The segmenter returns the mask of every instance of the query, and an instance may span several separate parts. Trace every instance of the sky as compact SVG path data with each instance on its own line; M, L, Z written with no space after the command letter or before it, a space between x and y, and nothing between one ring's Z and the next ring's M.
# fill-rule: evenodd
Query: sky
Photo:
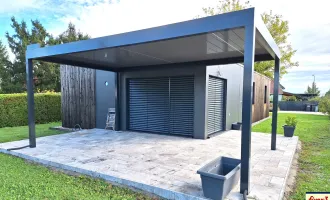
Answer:
M0 39L6 44L5 31L13 32L10 26L10 17L15 16L17 20L24 20L29 23L31 19L39 19L50 33L56 36L65 30L69 22L73 22L79 30L90 35L92 37L98 37L141 29L173 23L192 19L199 15L203 14L202 7L215 7L219 0L11 0L1 2L0 13ZM330 89L330 15L329 10L330 2L327 0L316 0L312 1L302 0L250 0L250 4L255 7L260 12L266 12L270 10L274 13L282 15L284 19L289 21L290 34L289 40L293 47L297 51L292 61L299 61L299 67L295 67L289 70L289 73L282 77L281 82L287 92L302 93L306 90L307 86L312 84L315 75L316 83L323 94ZM13 54L10 55L13 60Z

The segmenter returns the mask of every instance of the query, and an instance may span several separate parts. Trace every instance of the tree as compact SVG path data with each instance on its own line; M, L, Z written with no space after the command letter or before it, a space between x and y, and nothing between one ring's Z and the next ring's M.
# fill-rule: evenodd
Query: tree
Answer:
M10 72L9 74L12 65L11 65L6 48L3 44L1 40L0 41L0 93L6 93L7 88L10 83L11 79Z
M307 94L317 94L318 97L320 95L320 91L318 87L317 89L316 83L314 82L313 81L312 86L311 88L308 84L307 90L304 92Z
M287 69L295 66L299 66L299 63L295 61L292 61L292 58L296 52L292 47L288 40L289 32L289 25L288 21L283 19L281 15L274 14L270 11L262 13L262 19L267 27L270 33L279 47L282 56L281 59L281 65L280 69L281 73L281 76L287 73ZM245 9L251 7L248 1L242 2L239 0L219 0L219 5L215 8L203 8L204 14L208 16L234 11ZM266 61L262 62L257 62L254 67L256 71L269 77L272 78L274 73L274 61Z
M38 43L42 47L48 45L52 45L70 42L79 40L88 39L89 35L85 35L78 31L72 23L69 24L67 30L65 31L56 38L49 34L43 25L37 20L31 20L32 28L29 30L25 21L21 21L19 24L13 16L10 21L12 22L11 26L14 30L14 33L12 35L7 32L6 35L10 49L15 56L15 59L13 63L11 68L12 80L12 84L5 93L22 92L27 90L25 85L26 81L26 63L25 52L28 45L31 44ZM58 92L61 90L60 75L60 69L58 64L44 62L42 61L33 61L34 80L35 90L38 91L52 90Z
M89 39L91 37L88 35L83 33L76 29L75 25L71 23L70 22L67 28L67 29L56 38L55 39L53 38L50 39L50 43L51 45L67 43L76 41ZM55 69L58 76L57 87L59 92L61 90L60 87L61 87L60 72L60 67L58 64L57 67Z
M330 98L330 88L325 94L325 96Z
M323 113L328 115L330 119L330 97L328 96L323 96L325 97L321 97L319 103L319 111Z
M75 41L84 40L90 39L90 36L86 34L84 34L78 30L76 28L74 24L70 23L69 24L67 30L60 34L57 39L56 39L58 43L66 43Z
M49 40L51 36L46 30L44 26L37 20L31 20L32 28L29 30L25 21L23 20L19 24L13 16L10 21L12 22L11 26L14 30L14 33L12 35L6 32L6 37L8 41L9 47L15 56L12 67L12 82L15 87L10 91L6 91L10 93L15 92L21 92L26 91L26 49L29 44L39 43L43 47L49 44ZM34 61L33 65L35 90L40 91L48 90L52 90L59 91L58 82L60 81L59 77L59 73L56 72L56 64L48 63L40 61Z

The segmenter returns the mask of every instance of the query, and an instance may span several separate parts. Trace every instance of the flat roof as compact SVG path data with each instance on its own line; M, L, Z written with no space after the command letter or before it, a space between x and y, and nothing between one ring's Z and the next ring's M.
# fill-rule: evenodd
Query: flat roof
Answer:
M312 93L294 93L283 91L283 95L289 96L293 96L308 97L314 97L318 96L318 94Z
M57 45L44 47L39 47L39 45L29 45L26 53L27 59L31 59L78 66L113 71L122 71L131 69L137 67L173 65L174 64L201 63L208 65L219 64L239 63L244 61L245 27L250 25L254 25L256 29L255 34L255 61L273 60L277 57L280 58L280 52L278 47L260 17L256 15L255 8L252 8L243 10L207 17L141 30L86 40Z

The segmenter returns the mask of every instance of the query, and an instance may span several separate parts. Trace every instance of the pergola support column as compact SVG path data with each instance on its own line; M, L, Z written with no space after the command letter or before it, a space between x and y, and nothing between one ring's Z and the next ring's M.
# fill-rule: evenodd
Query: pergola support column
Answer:
M271 145L271 150L276 150L276 142L277 126L278 108L278 98L279 82L280 70L279 72L280 64L280 60L277 56L275 59L274 78L274 82L273 101L272 120L272 126Z
M31 148L35 148L36 147L36 143L35 124L35 116L34 103L34 99L33 72L33 63L32 59L27 59L26 62L26 84L27 88L28 108L28 115L29 135L29 145Z
M250 170L251 143L251 135L252 113L252 88L254 67L255 41L255 34L256 30L254 24L249 25L245 27L245 32L244 55L244 61L243 94L242 121L241 142L241 171L240 192L243 193L245 191L249 192Z
M115 74L115 110L116 114L115 127L115 131L119 131L120 129L120 74L121 73L117 72Z

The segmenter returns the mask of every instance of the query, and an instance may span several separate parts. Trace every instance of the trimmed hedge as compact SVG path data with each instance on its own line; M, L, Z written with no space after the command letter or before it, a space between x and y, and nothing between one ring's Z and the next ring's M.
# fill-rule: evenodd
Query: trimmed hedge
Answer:
M21 126L28 125L27 97L27 93L21 93L17 94L0 94L0 127L6 127ZM34 95L35 105L35 117L36 123L46 123L50 122L61 121L61 97L60 93L37 93Z

